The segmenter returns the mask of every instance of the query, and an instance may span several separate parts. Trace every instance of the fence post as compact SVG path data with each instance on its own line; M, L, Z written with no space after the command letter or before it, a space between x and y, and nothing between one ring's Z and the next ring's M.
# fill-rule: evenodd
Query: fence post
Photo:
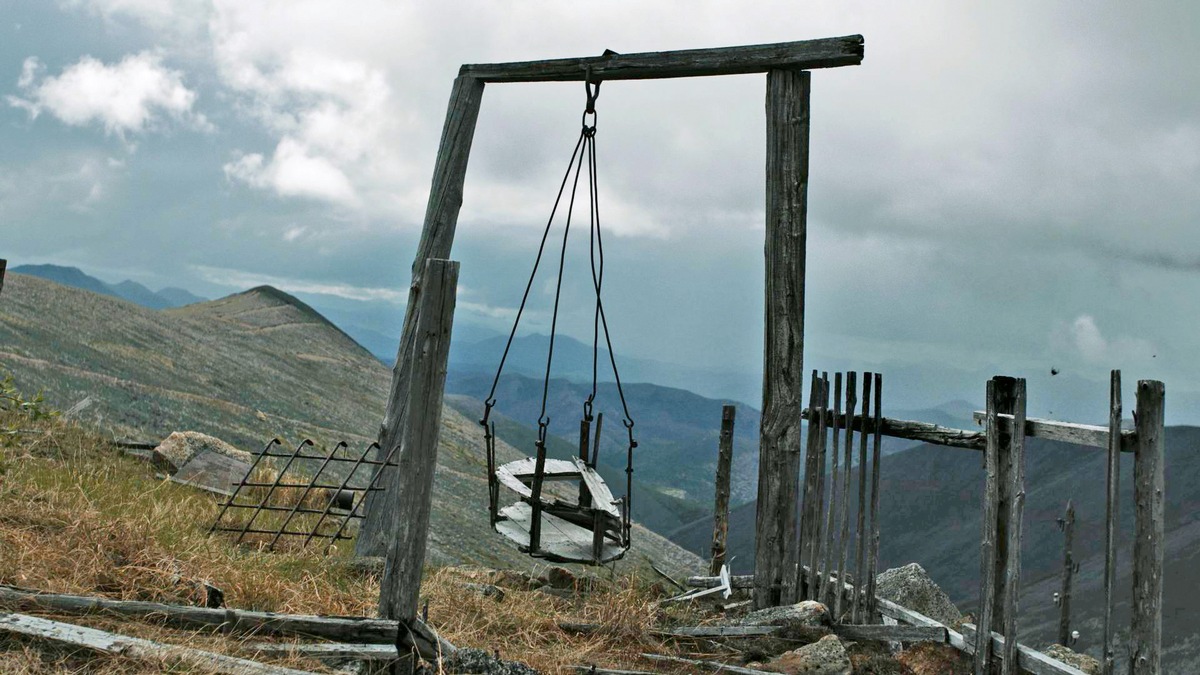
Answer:
M1064 542L1064 557L1062 577L1062 589L1059 596L1060 616L1058 639L1059 644L1070 647L1071 643L1070 623L1072 584L1074 571L1073 550L1073 533L1075 521L1075 513L1072 502L1068 501L1063 520Z
M379 611L383 618L405 621L416 617L422 571L425 557L433 483L441 424L441 415L455 301L459 262L431 259L426 263L423 289L409 372L408 411L397 439L399 446L395 478L390 487L395 493L396 513L390 514L392 527L387 540L385 566L380 586Z
M1110 409L1108 446L1107 450L1105 560L1104 579L1104 613L1103 622L1102 675L1113 675L1115 663L1115 624L1113 620L1117 551L1116 531L1119 514L1119 485L1122 409L1121 384L1121 374L1118 369L1110 372Z
M4 259L0 259L0 293L2 293L4 282L5 273L6 273L7 260Z
M757 609L778 604L791 570L785 568L785 560L798 561L796 534L796 502L799 471L801 415L802 411L804 292L806 244L806 209L808 180L810 72L776 68L768 72L766 92L766 207L764 373L755 551L754 604Z
M1158 381L1140 380L1137 389L1135 421L1137 436L1134 471L1135 525L1135 540L1133 552L1133 583L1130 637L1130 674L1135 675L1159 675L1161 671L1162 610L1164 543L1164 384Z
M718 575L726 559L730 493L731 469L733 446L733 436L735 423L736 409L735 405L724 405L722 409L722 419L719 439L718 458L716 472L714 524L710 573L714 576Z
M1019 675L1018 652L1017 618L1019 602L1023 510L1025 499L1024 470L1026 405L1027 399L1025 378L1015 380L1013 391L1013 417L1007 453L1009 460L1008 522L1004 585L1004 605L1003 620L1005 643L1002 671L1004 675Z
M990 675L992 659L992 641L990 637L994 626L1006 626L1004 611L1006 570L1008 562L1008 519L1010 515L1012 468L1010 453L1011 434L999 424L998 414L1014 414L1015 406L1016 380L1010 377L996 376L987 382L986 444L984 458L986 476L982 525L980 606L975 658L975 675Z

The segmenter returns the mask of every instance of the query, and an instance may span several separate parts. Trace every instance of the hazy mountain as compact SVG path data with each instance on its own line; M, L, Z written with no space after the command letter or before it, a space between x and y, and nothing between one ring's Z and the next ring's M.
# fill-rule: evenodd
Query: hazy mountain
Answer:
M13 268L11 272L30 275L91 292L120 298L151 309L166 309L205 301L206 300L181 288L167 287L156 293L140 283L128 280L113 284L106 283L99 279L89 275L77 268L47 264L39 265L24 265Z
M262 287L210 302L160 312L21 274L10 274L0 299L0 369L12 372L19 386L30 391L43 390L51 404L64 409L89 395L95 401L83 414L116 436L156 439L180 429L210 433L252 451L277 434L293 443L306 437L328 445L343 439L360 448L373 441L382 418L390 377L389 369L308 305L274 288ZM477 424L450 406L445 407L430 536L429 562L436 564L456 562L528 567L532 561L490 530L486 515L487 486ZM698 559L639 525L629 563L640 564L648 557L680 573L696 569ZM505 441L512 432L505 430L497 450L501 462L524 456Z

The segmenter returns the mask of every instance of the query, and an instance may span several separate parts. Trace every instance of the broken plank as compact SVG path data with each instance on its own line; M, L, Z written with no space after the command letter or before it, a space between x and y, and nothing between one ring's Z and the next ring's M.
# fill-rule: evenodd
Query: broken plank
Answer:
M570 667L580 673L587 675L657 675L648 671L639 671L611 669L602 668L595 666L574 665Z
M143 660L172 662L185 664L228 675L312 675L308 672L265 664L192 648L161 643L139 638L112 633L91 628L22 614L0 614L0 632L23 635L30 638L81 647L101 652Z
M337 658L348 658L371 661L391 661L400 659L395 645L385 644L359 643L240 643L238 649L248 654L262 654L296 656L320 659Z
M1036 675L1087 675L1084 671L1052 658L1045 654L1018 643L1017 648L1017 662L1021 670ZM997 633L991 632L993 658L1003 659L1005 651L1005 638ZM968 644L975 644L977 633L974 624L963 624L962 628L964 638Z
M604 511L616 518L620 519L620 513L615 505L616 501L608 487L598 473L579 458L572 458L575 467L584 483L591 494L594 507Z
M593 537L591 531L544 511L541 515L542 528L540 545L537 555L551 561L562 562L593 562ZM501 519L494 525L496 530L524 549L530 549L530 526L532 522L532 509L527 503L516 503L500 510ZM607 562L621 558L626 550L606 538L600 562Z
M886 436L924 442L951 447L978 450L983 450L986 440L983 432L951 428L925 422L895 419L884 417L880 420L880 433ZM874 432L874 421L868 417L865 421L862 415L849 417L855 429L864 432ZM838 428L846 428L847 416L843 415L837 419L828 421L829 425ZM815 416L808 408L801 413L806 420Z
M657 634L678 637L701 638L743 637L762 637L776 635L784 628L780 626L758 625L743 625L741 626L702 626L684 627L653 631Z

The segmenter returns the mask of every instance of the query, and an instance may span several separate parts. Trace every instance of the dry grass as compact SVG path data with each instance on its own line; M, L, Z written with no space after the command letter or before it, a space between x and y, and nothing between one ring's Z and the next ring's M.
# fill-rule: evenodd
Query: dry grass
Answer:
M258 544L233 545L231 537L206 533L218 510L214 496L156 478L149 464L124 455L89 430L58 420L44 420L19 426L37 428L0 452L0 583L47 591L175 603L194 603L199 599L196 581L206 581L223 590L229 607L295 613L374 616L379 581L348 564L350 545L344 542L327 557L318 546L269 552ZM642 651L677 653L673 646L647 635L655 625L702 622L706 617L688 608L659 609L657 586L634 576L591 581L594 591L567 599L504 583L500 573L484 569L442 568L428 571L423 587L431 623L453 644L500 651L504 658L525 661L544 672L568 672L567 665L595 663L607 667L648 668L637 656ZM164 664L139 664L126 659L77 653L17 639L0 637L0 673L129 673L160 672ZM235 654L237 645L224 636L189 632L104 617L63 619L116 632ZM604 629L587 636L568 634L558 627L562 621L596 623ZM470 589L470 583L497 583L506 587L501 602ZM281 661L289 666L320 670L319 663ZM0 412L0 424L19 422L12 413Z

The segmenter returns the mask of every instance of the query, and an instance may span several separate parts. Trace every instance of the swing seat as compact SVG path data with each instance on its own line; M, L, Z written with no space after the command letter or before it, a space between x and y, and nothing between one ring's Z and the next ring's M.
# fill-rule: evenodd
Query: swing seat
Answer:
M623 520L619 500L614 499L606 484L594 469L578 458L567 460L545 459L543 480L576 481L591 494L591 504L587 506L550 497L544 490L539 500L541 525L540 542L536 551L530 546L530 529L534 518L532 484L536 471L536 459L526 458L499 466L495 473L497 481L520 496L520 501L500 510L494 527L497 531L533 555L555 562L573 562L589 564L607 563L621 558L627 549L622 543Z

